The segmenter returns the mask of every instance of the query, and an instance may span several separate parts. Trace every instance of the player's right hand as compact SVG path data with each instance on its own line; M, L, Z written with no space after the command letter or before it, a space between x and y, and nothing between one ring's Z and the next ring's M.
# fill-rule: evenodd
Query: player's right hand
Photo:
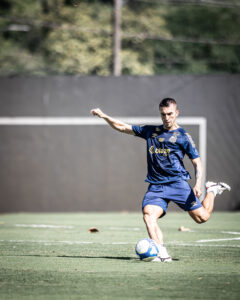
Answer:
M103 118L104 116L104 114L101 109L97 108L96 109L92 109L91 112L94 116L99 116L97 117Z

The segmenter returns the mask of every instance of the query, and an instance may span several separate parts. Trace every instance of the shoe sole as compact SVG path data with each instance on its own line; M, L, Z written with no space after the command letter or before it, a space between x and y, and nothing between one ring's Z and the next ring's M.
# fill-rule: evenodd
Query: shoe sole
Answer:
M157 262L168 263L172 262L172 259L170 258L163 259L159 258L159 260L155 260L155 259L151 261L153 262Z
M218 184L222 186L227 190L230 191L231 189L231 187L227 184L223 182L219 182Z

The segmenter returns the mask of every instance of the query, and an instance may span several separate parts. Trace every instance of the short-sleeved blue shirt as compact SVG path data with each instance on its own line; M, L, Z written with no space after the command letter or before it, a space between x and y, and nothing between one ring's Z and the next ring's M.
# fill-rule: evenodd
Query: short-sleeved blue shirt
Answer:
M180 180L187 180L191 178L188 172L185 168L183 162L184 155L187 154L190 159L194 159L200 156L199 155L192 138L186 131L186 130L180 127L174 130L170 131L164 129L163 125L157 126L148 125L144 126L137 126L133 125L132 129L136 136L146 139L147 145L147 155L148 173L146 179L147 182L154 184L158 184L177 181Z

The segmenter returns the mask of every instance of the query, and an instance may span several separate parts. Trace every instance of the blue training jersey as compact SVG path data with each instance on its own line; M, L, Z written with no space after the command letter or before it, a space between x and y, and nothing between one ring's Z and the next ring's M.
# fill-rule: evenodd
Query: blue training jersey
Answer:
M190 179L190 175L186 170L183 163L184 154L187 154L190 159L194 159L200 156L199 155L192 138L186 131L186 130L180 127L174 130L169 131L164 129L163 125L159 126L145 125L147 126L137 126L133 125L132 129L136 136L146 139L147 145L147 156L148 172L146 181L153 184L158 184L176 181L183 179L184 180Z

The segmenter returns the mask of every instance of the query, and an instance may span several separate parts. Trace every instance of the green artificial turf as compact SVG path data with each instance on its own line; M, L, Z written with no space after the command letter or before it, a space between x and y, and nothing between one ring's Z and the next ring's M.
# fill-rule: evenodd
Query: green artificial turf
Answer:
M165 242L169 252L173 258L173 263L164 263L142 262L135 256L135 243L140 239L148 236L140 213L101 213L47 214L23 214L0 214L0 300L14 299L18 300L27 299L55 299L170 299L239 299L240 291L239 269L240 253L240 213L214 213L207 223L200 225L194 223L186 213L168 213L159 223L165 235ZM190 228L191 232L181 232L177 230L181 225ZM98 233L88 233L88 229L93 226L99 229ZM65 227L46 227L46 225L59 226Z

